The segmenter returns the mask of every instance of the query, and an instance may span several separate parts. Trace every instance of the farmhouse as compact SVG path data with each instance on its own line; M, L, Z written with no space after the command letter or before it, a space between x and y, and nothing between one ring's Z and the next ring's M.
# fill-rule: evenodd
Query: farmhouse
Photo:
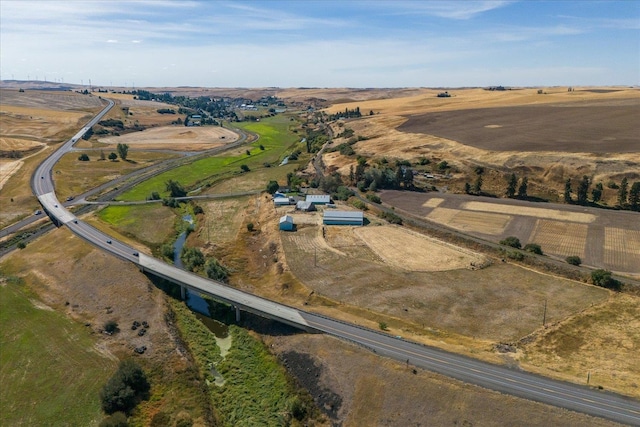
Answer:
M285 215L280 218L279 223L279 229L283 231L293 231L295 227L293 218L289 215Z
M330 196L328 195L307 195L305 201L308 202L312 203L316 205L325 205L330 203Z
M328 225L349 225L362 226L364 223L363 212L359 211L324 211L323 218L323 224Z

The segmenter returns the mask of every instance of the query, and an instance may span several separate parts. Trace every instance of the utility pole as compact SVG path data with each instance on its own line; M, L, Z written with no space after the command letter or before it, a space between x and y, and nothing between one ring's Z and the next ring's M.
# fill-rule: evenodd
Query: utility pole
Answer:
M547 300L546 298L544 304L543 321L543 326L546 326L546 320L547 304Z
M314 267L318 266L317 265L317 248L314 247Z

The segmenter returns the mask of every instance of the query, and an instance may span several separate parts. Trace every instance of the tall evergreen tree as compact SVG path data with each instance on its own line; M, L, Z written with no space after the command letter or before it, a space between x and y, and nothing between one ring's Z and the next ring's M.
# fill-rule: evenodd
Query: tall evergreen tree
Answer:
M621 206L625 206L626 202L627 202L628 190L628 181L626 177L622 179L619 189L618 194L618 204Z
M603 191L603 185L600 181L594 188L592 191L592 199L594 203L598 203L601 200Z
M517 178L514 172L508 177L507 182L507 188L505 193L507 197L512 198L514 197L516 193L517 183Z
M482 190L482 186L483 182L482 177L481 175L478 175L474 183L473 188L473 192L476 194L480 194Z
M520 187L519 185L518 192L518 197L522 198L526 198L527 197L528 183L528 179L525 175L521 180Z
M631 209L634 210L638 210L640 203L640 181L637 181L633 183L629 192L628 199L629 204Z
M586 204L587 202L589 186L590 186L590 181L588 176L584 175L578 186L577 193L577 200L579 204Z
M572 200L571 195L572 191L571 184L571 180L572 179L568 178L565 182L564 192L563 197L564 195L564 201L567 203L571 203Z

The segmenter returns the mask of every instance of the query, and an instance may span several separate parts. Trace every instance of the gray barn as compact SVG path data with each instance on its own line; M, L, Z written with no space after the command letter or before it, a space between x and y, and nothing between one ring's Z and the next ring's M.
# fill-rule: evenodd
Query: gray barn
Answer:
M323 224L328 225L348 225L363 226L364 221L363 212L359 211L324 211L323 216Z

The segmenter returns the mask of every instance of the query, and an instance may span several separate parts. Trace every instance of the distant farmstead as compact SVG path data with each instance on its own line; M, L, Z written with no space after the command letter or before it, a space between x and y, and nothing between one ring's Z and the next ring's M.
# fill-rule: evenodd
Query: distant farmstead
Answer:
M328 225L346 225L363 226L364 220L363 212L359 211L324 211L323 216L323 224Z
M285 215L280 218L279 223L279 229L283 231L293 231L295 228L294 222L293 218L289 215Z
M200 126L202 121L202 116L200 115L190 115L188 119L188 126Z

